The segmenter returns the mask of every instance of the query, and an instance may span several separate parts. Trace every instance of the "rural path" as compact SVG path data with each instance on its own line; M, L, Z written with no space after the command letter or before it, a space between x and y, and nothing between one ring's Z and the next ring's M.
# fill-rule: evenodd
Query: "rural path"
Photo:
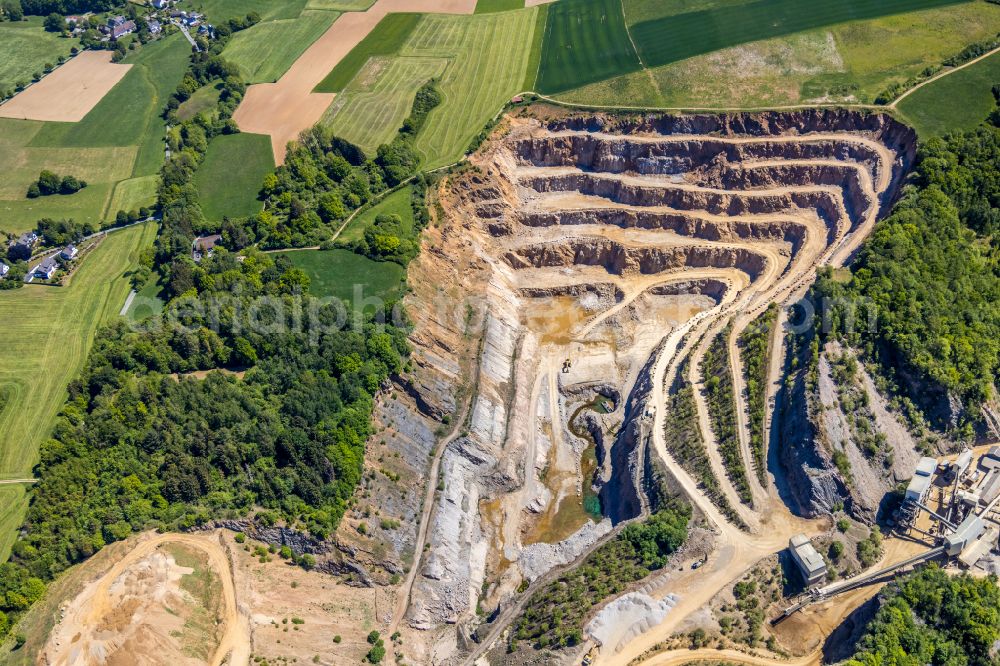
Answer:
M888 105L889 108L895 109L899 102L926 85L934 82L944 77L970 66L995 54L1000 53L1000 46L956 67L946 68L946 69L906 90Z
M38 479L32 478L23 478L21 479L16 479L0 480L0 485L16 485L33 484L38 482Z
M335 20L331 27L306 50L277 82L251 85L232 118L242 131L270 135L276 165L281 166L284 162L288 142L296 139L301 132L318 122L335 97L334 93L312 92L340 62L390 13L417 12L424 13L473 14L477 0L379 0L365 12L345 12Z

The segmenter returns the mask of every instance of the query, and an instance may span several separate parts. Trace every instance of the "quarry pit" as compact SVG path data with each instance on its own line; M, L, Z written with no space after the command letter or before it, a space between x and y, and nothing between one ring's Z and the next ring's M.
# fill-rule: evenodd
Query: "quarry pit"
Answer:
M690 591L670 600L671 609L649 635L669 635L671 628L756 562L784 548L792 534L819 532L824 526L807 511L791 511L782 498L783 472L769 464L763 483L751 472L752 501L741 501L726 471L710 424L700 363L713 341L724 335L734 386L741 457L752 471L745 390L738 338L772 303L788 304L804 295L820 266L844 266L894 201L916 152L913 132L888 116L821 109L791 113L667 116L582 114L536 106L509 113L469 163L438 186L434 225L425 233L424 250L410 269L415 371L405 387L410 413L398 404L380 406L382 421L455 419L430 468L438 487L426 495L422 519L408 539L422 556L398 595L399 627L415 635L407 642L419 663L472 663L516 616L515 601L562 567L573 565L628 521L647 515L656 501L653 476L666 477L671 488L686 495L714 534L714 554ZM694 387L699 429L715 476L736 515L724 513L671 452L665 429L671 395L680 380ZM767 388L770 411L783 378L782 326L775 326L770 347ZM673 589L643 588L654 604L677 590ZM634 628L620 626L617 641L635 636ZM492 632L475 630L490 615Z

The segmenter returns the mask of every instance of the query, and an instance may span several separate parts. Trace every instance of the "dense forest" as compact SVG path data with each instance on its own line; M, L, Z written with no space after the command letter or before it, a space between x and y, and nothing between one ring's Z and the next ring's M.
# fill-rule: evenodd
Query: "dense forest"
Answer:
M993 379L1000 366L1000 273L996 233L1000 227L1000 128L986 124L974 130L928 141L920 147L914 185L908 186L890 216L879 224L861 252L845 284L829 270L821 271L814 293L836 304L828 314L831 333L864 350L871 357L880 357L887 368L901 366L910 374L961 399L970 412L963 429L969 435L976 408L994 394Z
M340 302L330 303L308 296L309 278L286 258L248 246L238 255L221 247L197 264L191 257L192 240L207 229L192 179L213 136L238 131L230 118L245 90L237 69L218 55L229 34L253 24L255 15L224 24L220 39L205 51L192 53L189 71L165 110L171 155L162 168L157 205L163 219L156 249L142 257L139 276L160 272L167 302L161 314L132 327L121 320L99 331L83 372L69 387L69 398L48 441L42 444L29 511L9 561L0 566L0 640L57 574L111 543L142 529L179 529L202 524L216 517L255 514L262 523L283 522L323 539L336 529L361 478L374 398L392 375L402 371L408 351L405 328L372 318L348 317ZM344 179L386 163L365 158L357 149L317 129L305 134L304 146L292 150L330 166L351 155L360 165L350 164ZM214 110L179 123L174 110L195 90L210 83L219 83L222 93ZM302 172L285 170L280 181L296 192L323 191ZM76 237L81 229L51 221L39 227L50 240ZM284 209L273 201L268 209L280 217Z
M883 590L881 606L858 644L858 652L846 663L850 666L877 666L887 664L899 666L922 666L928 664L939 666L991 666L995 664L994 647L1000 636L1000 591L995 577L977 578L967 574L950 576L934 564L898 580Z

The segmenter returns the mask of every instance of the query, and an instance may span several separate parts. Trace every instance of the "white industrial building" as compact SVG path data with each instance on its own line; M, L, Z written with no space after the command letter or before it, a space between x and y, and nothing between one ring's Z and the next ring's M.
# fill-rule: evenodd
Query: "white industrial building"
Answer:
M810 539L805 534L799 534L790 538L789 549L806 582L807 586L813 585L825 580L827 573L827 566L824 560L812 544Z
M923 502L930 487L933 475L937 468L937 463L936 459L928 457L922 457L917 466L914 474L907 488L905 498L906 500L916 502Z

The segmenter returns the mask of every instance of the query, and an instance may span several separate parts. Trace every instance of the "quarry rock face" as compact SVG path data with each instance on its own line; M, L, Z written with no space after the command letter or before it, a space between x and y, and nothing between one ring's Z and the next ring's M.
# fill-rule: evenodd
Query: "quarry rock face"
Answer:
M468 640L481 622L475 609L508 608L527 584L541 585L560 567L569 566L630 521L647 516L661 501L659 480L687 497L710 522L718 521L723 542L732 529L748 531L747 539L787 539L782 530L801 529L793 515L814 516L846 501L868 513L871 498L854 497L822 444L803 392L790 391L772 446L767 484L752 478L752 506L737 499L705 416L704 380L697 369L710 342L725 334L735 370L737 406L744 411L743 378L735 339L772 302L786 303L807 289L819 264L843 265L894 199L915 154L913 131L887 116L827 110L783 113L679 116L564 114L552 120L508 116L467 169L442 181L434 195L439 206L420 255L411 266L414 371L399 382L413 412L454 432L442 453L424 551L413 555L417 573L408 597L406 623L421 634L437 663L454 663L475 645ZM745 525L730 524L673 454L664 429L669 394L681 374L692 385L708 463ZM636 626L656 621L664 600L638 596L617 600L622 614L638 608ZM738 425L741 455L748 456L745 415Z

